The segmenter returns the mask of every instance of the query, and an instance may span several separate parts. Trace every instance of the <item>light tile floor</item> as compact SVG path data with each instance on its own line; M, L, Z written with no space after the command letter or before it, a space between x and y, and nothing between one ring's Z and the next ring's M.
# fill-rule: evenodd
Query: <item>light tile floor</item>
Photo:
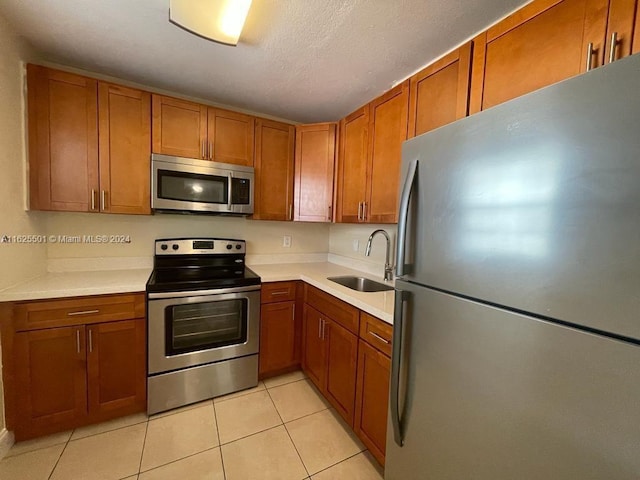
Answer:
M193 480L382 480L382 470L350 429L300 371L263 381L254 388L148 417L140 414L16 444L0 463L0 480L166 480L178 478Z

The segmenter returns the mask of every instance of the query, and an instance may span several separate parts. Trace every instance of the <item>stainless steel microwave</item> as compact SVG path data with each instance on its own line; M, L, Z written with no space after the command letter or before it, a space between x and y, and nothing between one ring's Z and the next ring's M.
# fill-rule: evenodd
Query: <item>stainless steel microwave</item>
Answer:
M151 161L152 168L151 205L154 210L200 213L210 213L244 215L252 214L254 210L254 168L224 163L156 154L152 154Z

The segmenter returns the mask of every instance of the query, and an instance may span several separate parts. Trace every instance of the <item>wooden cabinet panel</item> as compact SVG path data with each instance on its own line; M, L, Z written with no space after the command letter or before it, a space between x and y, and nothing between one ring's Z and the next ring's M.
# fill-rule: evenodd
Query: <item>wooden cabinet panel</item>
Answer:
M636 5L634 25L632 47L632 54L640 53L640 6L638 1L636 1Z
M100 134L99 143L100 187L100 210L109 213L140 214L150 214L150 165L151 143L151 95L147 92L100 82L98 93L99 130Z
M261 293L261 303L263 304L268 303L290 301L296 301L297 281L286 281L284 282L270 282L262 284Z
M635 29L635 36L638 37L638 30L636 27L638 21L637 0L610 0L608 20L607 23L607 36L605 44L605 62L608 63L628 56L637 51L637 46L634 51L634 27Z
M339 299L311 285L305 284L305 294L304 301L348 330L357 335L359 330L359 319L360 313L358 309Z
M27 65L28 85L30 208L41 210L77 211L87 212L96 207L94 192L98 191L98 133L97 110L97 80L34 65Z
M226 163L248 166L254 167L254 117L240 113L208 107L208 144L207 148L209 160Z
M327 359L325 395L349 425L353 426L354 405L355 399L358 338L350 332L336 323L325 318L324 335L326 346L326 355Z
M295 193L294 220L298 221L321 222L331 222L333 215L333 185L336 136L336 123L324 123L320 124L296 126L295 175Z
M305 304L303 312L303 349L302 366L311 381L323 392L326 376L326 350L324 340L322 337L323 323L323 315L311 306Z
M17 411L18 422L14 427L17 441L38 435L48 433L71 427L76 419L87 414L85 346L85 330L83 326L77 326L20 333L16 334L14 340L14 364L17 393L14 398L18 406Z
M474 53L471 98L471 113L477 112L538 89L584 72L587 67L588 44L593 43L593 54L590 58L592 69L602 65L605 57L605 34L608 4L608 0L539 0L527 5L474 39Z
M152 99L152 151L156 153L183 157L207 159L207 106L174 98L153 94Z
M340 145L338 158L336 222L352 223L364 221L363 214L363 205L366 201L367 185L368 145L369 113L369 106L367 105L349 115L340 122Z
M400 177L401 153L401 143L407 139L408 102L409 96L409 82L405 81L371 103L370 123L369 130L371 136L370 140L368 182L367 202L364 214L367 221L371 223L397 223L397 200Z
M369 345L361 340L359 344L358 362L356 407L354 423L355 431L363 442L378 461L383 465L385 455L389 389L391 362L389 357L379 352Z
M115 411L122 415L146 410L146 350L145 319L103 323L87 326L87 361L89 412L97 420Z
M359 336L368 343L382 352L389 356L391 355L391 344L392 340L393 326L383 321L364 312L361 312L361 319Z
M295 126L263 119L257 119L255 127L255 206L253 218L265 220L293 220L293 195Z
M464 117L468 114L469 89L471 66L471 43L467 43L410 78L410 96L408 138L414 137Z
M296 342L296 315L295 300L276 303L269 303L261 305L260 335L259 373L261 377L276 372L298 365Z
M143 318L145 314L145 295L141 294L130 294L108 295L89 297L34 301L15 304L14 310L14 323L16 331L30 330L73 325L97 323L107 321L124 320L134 318Z

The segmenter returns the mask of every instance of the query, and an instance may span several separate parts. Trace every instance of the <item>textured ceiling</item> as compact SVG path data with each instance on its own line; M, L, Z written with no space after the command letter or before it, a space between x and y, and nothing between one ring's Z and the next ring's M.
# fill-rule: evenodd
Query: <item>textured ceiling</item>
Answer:
M223 46L192 35L168 22L168 0L0 0L0 13L35 47L52 61L240 108L301 122L337 120L516 8L526 0L254 0L238 47Z

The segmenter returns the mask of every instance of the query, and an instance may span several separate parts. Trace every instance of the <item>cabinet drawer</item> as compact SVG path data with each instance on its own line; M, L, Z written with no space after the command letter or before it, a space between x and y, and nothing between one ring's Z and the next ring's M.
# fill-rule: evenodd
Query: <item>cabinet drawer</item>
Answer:
M305 285L305 303L310 305L323 314L327 316L353 333L357 335L359 326L359 310L356 308L310 285Z
M296 281L290 281L288 282L279 282L263 283L261 291L261 302L262 304L278 302L294 301L296 297Z
M124 294L122 295L115 295L88 297L19 303L14 306L14 324L16 331L20 331L83 324L90 324L99 322L125 320L145 317L145 299L144 294Z
M362 311L360 326L360 338L379 350L389 356L391 355L391 345L393 326Z

